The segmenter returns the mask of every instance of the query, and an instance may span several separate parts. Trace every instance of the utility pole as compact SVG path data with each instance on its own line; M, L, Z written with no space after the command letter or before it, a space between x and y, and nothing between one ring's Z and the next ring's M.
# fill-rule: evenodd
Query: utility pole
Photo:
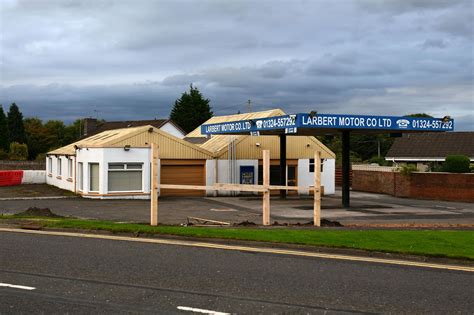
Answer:
M247 110L249 113L252 112L251 101L249 98L248 103L247 108L248 106Z

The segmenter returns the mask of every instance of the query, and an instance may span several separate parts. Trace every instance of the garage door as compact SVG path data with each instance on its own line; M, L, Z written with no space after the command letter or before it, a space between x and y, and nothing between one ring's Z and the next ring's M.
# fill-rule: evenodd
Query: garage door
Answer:
M195 185L205 185L205 165L161 165L161 182L164 184ZM205 190L187 190L165 189L161 189L161 196L205 196Z

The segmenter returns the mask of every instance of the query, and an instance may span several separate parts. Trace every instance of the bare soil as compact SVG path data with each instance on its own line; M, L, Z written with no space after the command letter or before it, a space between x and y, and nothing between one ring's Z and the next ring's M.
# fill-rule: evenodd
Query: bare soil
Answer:
M75 196L75 193L65 190L63 190L53 186L45 184L24 184L26 185L10 186L0 187L0 198L7 198L30 197L45 197L68 196Z

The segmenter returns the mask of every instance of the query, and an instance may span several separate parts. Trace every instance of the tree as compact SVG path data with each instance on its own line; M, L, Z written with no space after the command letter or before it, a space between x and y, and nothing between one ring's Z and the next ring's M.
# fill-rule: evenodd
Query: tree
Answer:
M76 119L72 124L67 126L65 129L62 145L66 145L75 142L81 138L82 133L83 121L80 119Z
M24 120L24 124L26 136L26 141L28 148L28 155L29 159L34 160L38 154L44 153L48 152L53 145L55 141L56 137L43 125L41 120L37 118L28 118Z
M204 99L199 90L190 84L190 92L184 92L180 99L176 100L173 108L170 114L170 118L180 126L187 134L199 126L213 116L213 113L209 104L210 100L208 99Z
M26 138L23 121L23 116L18 107L15 103L11 104L8 114L8 125L10 133L10 141L15 142L22 143L26 143Z
M69 144L64 141L66 134L65 135L66 130L66 126L65 126L64 122L63 122L59 120L50 120L44 124L44 126L48 131L48 133L52 135L54 137L53 139L52 148L55 148L63 146Z
M413 114L405 115L405 117L409 117L424 118L432 118L434 117L430 115L425 113L415 113Z
M21 161L23 160L27 160L28 156L28 148L26 144L21 144L17 142L13 142L10 144L9 155L9 159L12 160L17 160Z
M0 150L2 150L5 152L9 150L10 138L10 137L7 118L5 115L2 105L0 105Z

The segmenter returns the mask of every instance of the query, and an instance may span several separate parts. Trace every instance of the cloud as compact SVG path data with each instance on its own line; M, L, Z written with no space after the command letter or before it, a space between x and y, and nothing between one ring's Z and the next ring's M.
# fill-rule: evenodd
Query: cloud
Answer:
M225 114L246 110L249 98L255 110L279 107L289 112L316 110L321 112L399 114L422 111L443 115L448 112L466 127L473 109L473 31L472 2L433 0L328 2L312 1L227 1L157 1L137 0L131 5L128 1L90 0L0 1L1 32L0 45L0 102L6 105L16 101L27 116L37 116L43 119L64 119L68 121L97 114L104 119L144 119L148 117L167 117L173 103L193 82L210 100L216 114Z

